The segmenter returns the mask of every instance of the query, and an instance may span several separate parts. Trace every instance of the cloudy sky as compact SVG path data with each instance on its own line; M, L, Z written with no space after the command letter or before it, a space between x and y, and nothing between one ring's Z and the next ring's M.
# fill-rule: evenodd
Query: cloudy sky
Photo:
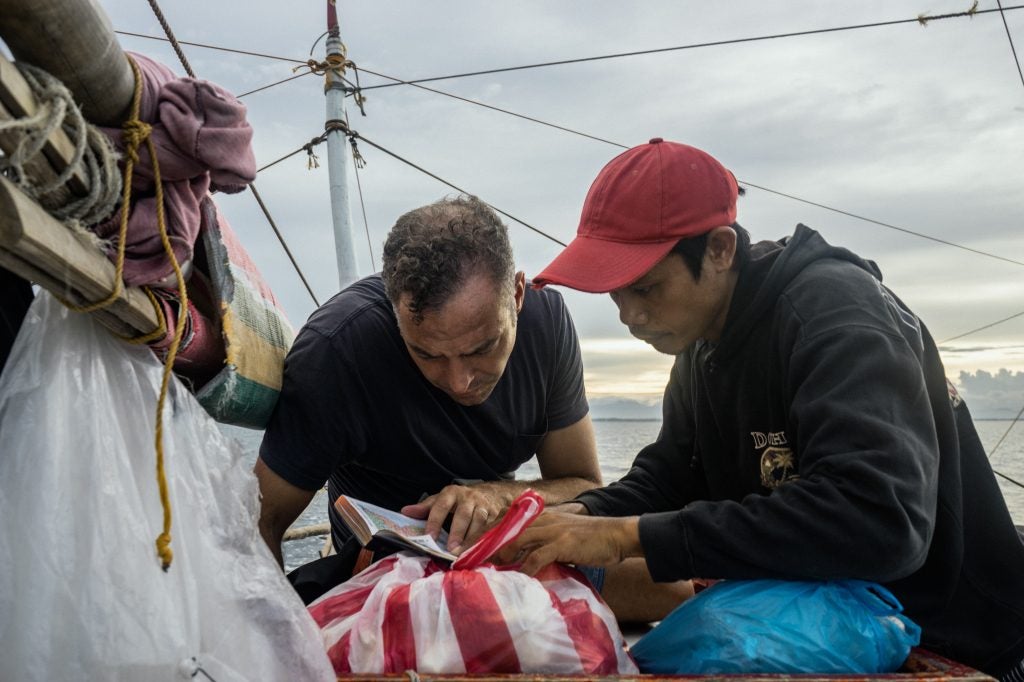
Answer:
M738 218L757 239L780 238L802 222L879 264L889 285L920 315L940 342L1024 310L1024 89L999 12L965 18L816 33L430 82L432 88L630 146L657 135L707 149L749 185ZM338 11L349 58L365 69L406 80L569 59L896 21L968 10L970 0L727 2L450 2L339 0ZM413 87L368 88L365 118L349 105L352 127L364 136L561 240L572 239L586 190L598 170L622 149ZM325 26L325 2L236 2L183 0L162 7L179 39L305 61ZM304 152L260 174L257 185L321 302L338 290L327 184L326 148L320 147L321 168L309 171ZM660 395L670 359L629 338L607 297L566 292L583 343L590 395ZM352 209L360 273L376 271L383 237L398 214L451 193L449 188L363 143L367 165L360 173L370 239L357 200ZM246 96L260 166L293 151L324 130L325 106L320 77L310 75ZM248 193L218 200L297 327L315 307ZM1023 316L943 346L947 372L1024 370ZM184 46L196 74L240 94L289 77L295 63ZM562 247L520 225L510 223L517 259L528 275L536 274ZM102 1L116 30L158 36L163 34L145 2ZM999 260L790 199L752 184L1014 261ZM121 35L121 45L178 65L166 43ZM1024 58L1024 9L1004 13L1019 54ZM363 87L388 82L363 72ZM979 10L995 9L996 0L980 0ZM323 58L322 40L312 54Z

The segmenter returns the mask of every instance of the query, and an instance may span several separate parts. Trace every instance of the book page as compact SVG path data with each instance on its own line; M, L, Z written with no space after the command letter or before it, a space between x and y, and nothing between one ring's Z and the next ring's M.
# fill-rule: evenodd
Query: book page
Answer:
M447 533L442 530L436 541L426 533L426 519L415 519L370 503L346 496L347 500L365 522L371 536L383 530L387 530L403 537L413 543L443 554L448 554L444 546L447 542Z

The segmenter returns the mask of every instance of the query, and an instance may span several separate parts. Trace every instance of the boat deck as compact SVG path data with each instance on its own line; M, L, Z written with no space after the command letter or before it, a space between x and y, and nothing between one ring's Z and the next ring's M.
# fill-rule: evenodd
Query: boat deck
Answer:
M656 682L662 680L700 680L704 681L727 680L731 682L779 682L783 680L798 680L802 682L857 682L871 680L930 682L994 682L994 678L974 669L921 649L914 649L901 671L895 673L878 675L762 674L736 675L666 675L654 674L594 676L586 675L538 674L421 674L411 671L401 674L376 674L368 675L356 674L339 677L339 681L349 682L354 681L369 682L377 680L405 680L409 682L465 682L485 680L502 681L526 681L549 682L587 680L615 682Z

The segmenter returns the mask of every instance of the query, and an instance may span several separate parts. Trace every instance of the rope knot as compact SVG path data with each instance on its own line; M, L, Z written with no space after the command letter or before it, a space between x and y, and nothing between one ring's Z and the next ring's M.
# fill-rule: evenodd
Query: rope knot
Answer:
M170 533L165 531L160 534L156 540L156 546L158 555L161 559L162 569L167 572L171 564L173 557L173 552L170 547L171 539Z
M150 135L152 131L152 127L150 124L137 119L132 119L122 123L122 137L128 152L133 162L138 162L138 148Z

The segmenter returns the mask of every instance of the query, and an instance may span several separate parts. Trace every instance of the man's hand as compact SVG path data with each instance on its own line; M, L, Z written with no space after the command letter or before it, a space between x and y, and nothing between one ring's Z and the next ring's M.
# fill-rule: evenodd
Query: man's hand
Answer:
M571 563L592 566L609 566L617 564L627 558L643 555L638 528L639 517L592 517L579 514L568 514L555 511L546 511L514 541L495 554L496 563L504 564L521 562L520 570L529 575L534 575L545 566L553 562Z
M448 516L452 514L447 549L454 553L476 541L490 525L497 521L511 503L512 493L508 490L503 490L501 486L482 483L473 486L453 485L447 486L437 494L431 496L416 504L404 506L401 513L414 518L427 518L426 530L435 539Z

